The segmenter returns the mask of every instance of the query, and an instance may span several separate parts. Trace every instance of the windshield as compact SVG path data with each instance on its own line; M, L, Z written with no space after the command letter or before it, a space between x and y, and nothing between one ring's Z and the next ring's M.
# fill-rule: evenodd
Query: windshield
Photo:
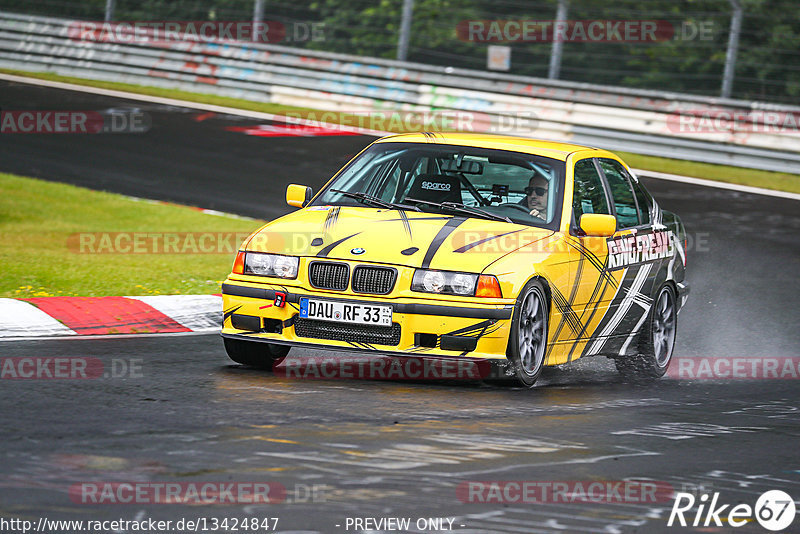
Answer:
M506 218L517 223L556 229L560 221L558 216L563 198L564 162L540 156L515 152L461 146L402 143L378 143L369 148L347 166L310 205L330 205L371 206L380 208L395 207L450 214L461 206L471 209L458 211L458 216L481 217L481 212L487 213L487 218Z

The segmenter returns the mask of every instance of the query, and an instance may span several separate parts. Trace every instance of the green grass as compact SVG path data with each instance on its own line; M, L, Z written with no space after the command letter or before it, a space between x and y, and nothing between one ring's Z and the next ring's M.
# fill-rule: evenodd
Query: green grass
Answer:
M735 167L649 156L617 151L616 153L632 168L655 171L730 183L751 186L796 193L800 193L800 175Z
M235 251L245 236L260 226L261 222L209 214L184 206L139 201L119 195L7 174L0 174L0 297L140 295L220 293L220 283L230 271ZM125 253L120 251L131 242L134 233L142 237L143 248L152 246L156 238L145 239L144 233L177 235L179 253ZM197 253L181 232L204 232L230 234L229 246L218 240L222 253ZM102 235L119 232L127 236L115 253L87 253L100 250ZM81 234L85 245L81 254ZM94 247L90 246L89 239L94 239ZM102 251L114 249L113 244Z
M631 167L641 169L701 178L743 185L800 193L800 175L694 162L622 152L617 152ZM0 69L0 72L48 80L129 92L188 101L277 114L301 114L318 110L252 101L177 90L63 76L51 73L34 73L14 70ZM349 120L347 114L342 114L341 124L359 125L359 120Z

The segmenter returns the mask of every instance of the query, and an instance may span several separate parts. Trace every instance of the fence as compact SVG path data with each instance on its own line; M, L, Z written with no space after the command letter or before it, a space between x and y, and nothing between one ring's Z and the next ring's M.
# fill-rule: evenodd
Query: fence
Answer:
M536 137L562 140L630 152L787 172L800 173L800 136L786 124L800 116L799 107L721 99L663 92L626 89L346 55L260 43L197 41L153 42L107 42L77 39L74 21L0 12L0 67L172 88L281 104L337 111L407 110L412 111L461 110L484 114L495 123L512 124L514 116L536 116L536 128L516 133ZM765 113L780 127L764 127ZM703 127L702 117L711 121L711 127ZM713 120L722 117L737 117L734 121Z

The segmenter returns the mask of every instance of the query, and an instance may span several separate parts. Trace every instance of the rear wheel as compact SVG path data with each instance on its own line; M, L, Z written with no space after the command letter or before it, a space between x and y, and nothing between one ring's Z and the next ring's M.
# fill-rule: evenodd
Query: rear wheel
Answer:
M291 347L267 343L247 341L235 339L223 338L225 348L230 359L237 363L261 369L272 370L273 366L281 361L288 353Z
M675 292L670 284L665 284L659 290L642 331L639 342L639 353L634 356L617 358L615 362L618 370L625 377L637 379L652 379L659 378L665 374L673 355L677 329L677 310Z
M543 367L547 342L548 320L548 302L544 288L538 280L533 280L528 282L521 292L517 299L514 310L507 354L514 377L518 383L526 387L532 387L540 375Z

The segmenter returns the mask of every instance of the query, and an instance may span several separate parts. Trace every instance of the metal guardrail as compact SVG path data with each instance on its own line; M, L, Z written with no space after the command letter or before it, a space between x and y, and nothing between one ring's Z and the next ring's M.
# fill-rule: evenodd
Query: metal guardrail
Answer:
M537 117L533 129L527 120L524 128L506 132L645 154L800 174L800 134L748 130L746 117L767 111L800 117L800 107L556 81L321 52L257 43L176 42L170 43L114 43L76 40L69 30L74 21L0 12L0 67L30 71L47 71L64 75L155 86L327 110L350 111L395 110L414 111L462 110L482 115L484 124L513 124L514 116ZM694 133L675 132L676 114L702 110L711 113L736 113L745 118L745 128L741 130Z

